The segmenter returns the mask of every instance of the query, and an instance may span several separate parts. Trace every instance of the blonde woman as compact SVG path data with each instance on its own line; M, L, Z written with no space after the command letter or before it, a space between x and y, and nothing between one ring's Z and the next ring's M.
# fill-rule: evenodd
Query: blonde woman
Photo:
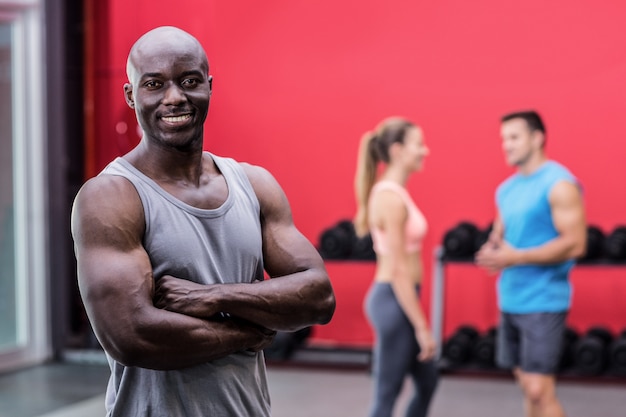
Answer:
M406 376L410 374L415 390L406 412L406 416L426 416L431 399L437 386L438 372L434 359L436 346L419 299L423 271L421 257L421 244L427 229L426 220L411 198L406 188L407 181L413 173L421 170L424 159L429 153L421 128L402 118L394 117L382 121L374 131L366 133L362 139L355 181L358 209L354 222L357 234L361 236L371 233L377 260L375 276L365 300L366 315L375 333L375 342L373 358L374 399L370 412L370 417L390 417Z

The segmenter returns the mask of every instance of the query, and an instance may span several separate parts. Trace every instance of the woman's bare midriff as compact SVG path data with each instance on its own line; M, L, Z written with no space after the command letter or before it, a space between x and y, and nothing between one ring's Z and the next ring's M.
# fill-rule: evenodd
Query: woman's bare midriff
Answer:
M377 255L377 266L374 280L377 282L391 282L393 278L393 274L396 269L390 256L386 255ZM421 259L421 252L416 252L409 255L409 259L407 265L407 271L412 280L416 284L421 284L423 273L423 267Z

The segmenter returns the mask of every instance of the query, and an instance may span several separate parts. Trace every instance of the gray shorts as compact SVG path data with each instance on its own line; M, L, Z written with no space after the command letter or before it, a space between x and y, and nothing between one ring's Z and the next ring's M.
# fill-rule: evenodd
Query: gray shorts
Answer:
M566 311L557 313L542 313L520 314L501 313L497 339L496 360L499 367L509 369L519 367L524 372L554 375L558 371L565 328Z

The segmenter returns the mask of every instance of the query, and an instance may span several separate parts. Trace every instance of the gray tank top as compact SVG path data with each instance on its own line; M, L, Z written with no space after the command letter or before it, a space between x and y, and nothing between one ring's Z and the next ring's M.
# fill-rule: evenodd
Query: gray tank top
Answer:
M235 160L210 155L223 175L228 187L228 198L219 208L209 210L196 208L177 199L122 158L117 158L103 170L102 174L123 176L133 184L139 195L145 212L146 228L143 244L151 260L154 278L167 274L205 284L220 283L251 282L263 279L262 245L259 202L245 172ZM135 367L125 367L107 355L111 371L105 402L108 417L213 417L242 416L261 417L270 415L270 402L263 354L243 351L200 365L173 371L159 371Z

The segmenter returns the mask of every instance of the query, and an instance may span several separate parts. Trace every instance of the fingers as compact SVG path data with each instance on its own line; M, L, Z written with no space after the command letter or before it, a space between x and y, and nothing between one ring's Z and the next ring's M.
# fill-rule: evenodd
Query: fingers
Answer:
M244 320L235 319L238 323L238 324L242 329L245 328L250 332L254 340L251 344L248 350L255 352L263 350L271 345L277 333L276 331L269 329L264 327Z
M420 361L428 361L434 359L436 354L436 349L437 345L428 329L423 329L421 330L416 330L415 336L418 344L420 348L417 358Z
M501 269L500 264L499 256L501 253L500 249L495 249L492 247L483 247L480 251L476 253L475 258L475 263L479 266L487 270L490 274L497 273Z
M427 343L424 344L424 347L421 347L421 350L418 356L418 360L421 361L428 361L434 359L436 354L436 345L433 340L433 342Z

